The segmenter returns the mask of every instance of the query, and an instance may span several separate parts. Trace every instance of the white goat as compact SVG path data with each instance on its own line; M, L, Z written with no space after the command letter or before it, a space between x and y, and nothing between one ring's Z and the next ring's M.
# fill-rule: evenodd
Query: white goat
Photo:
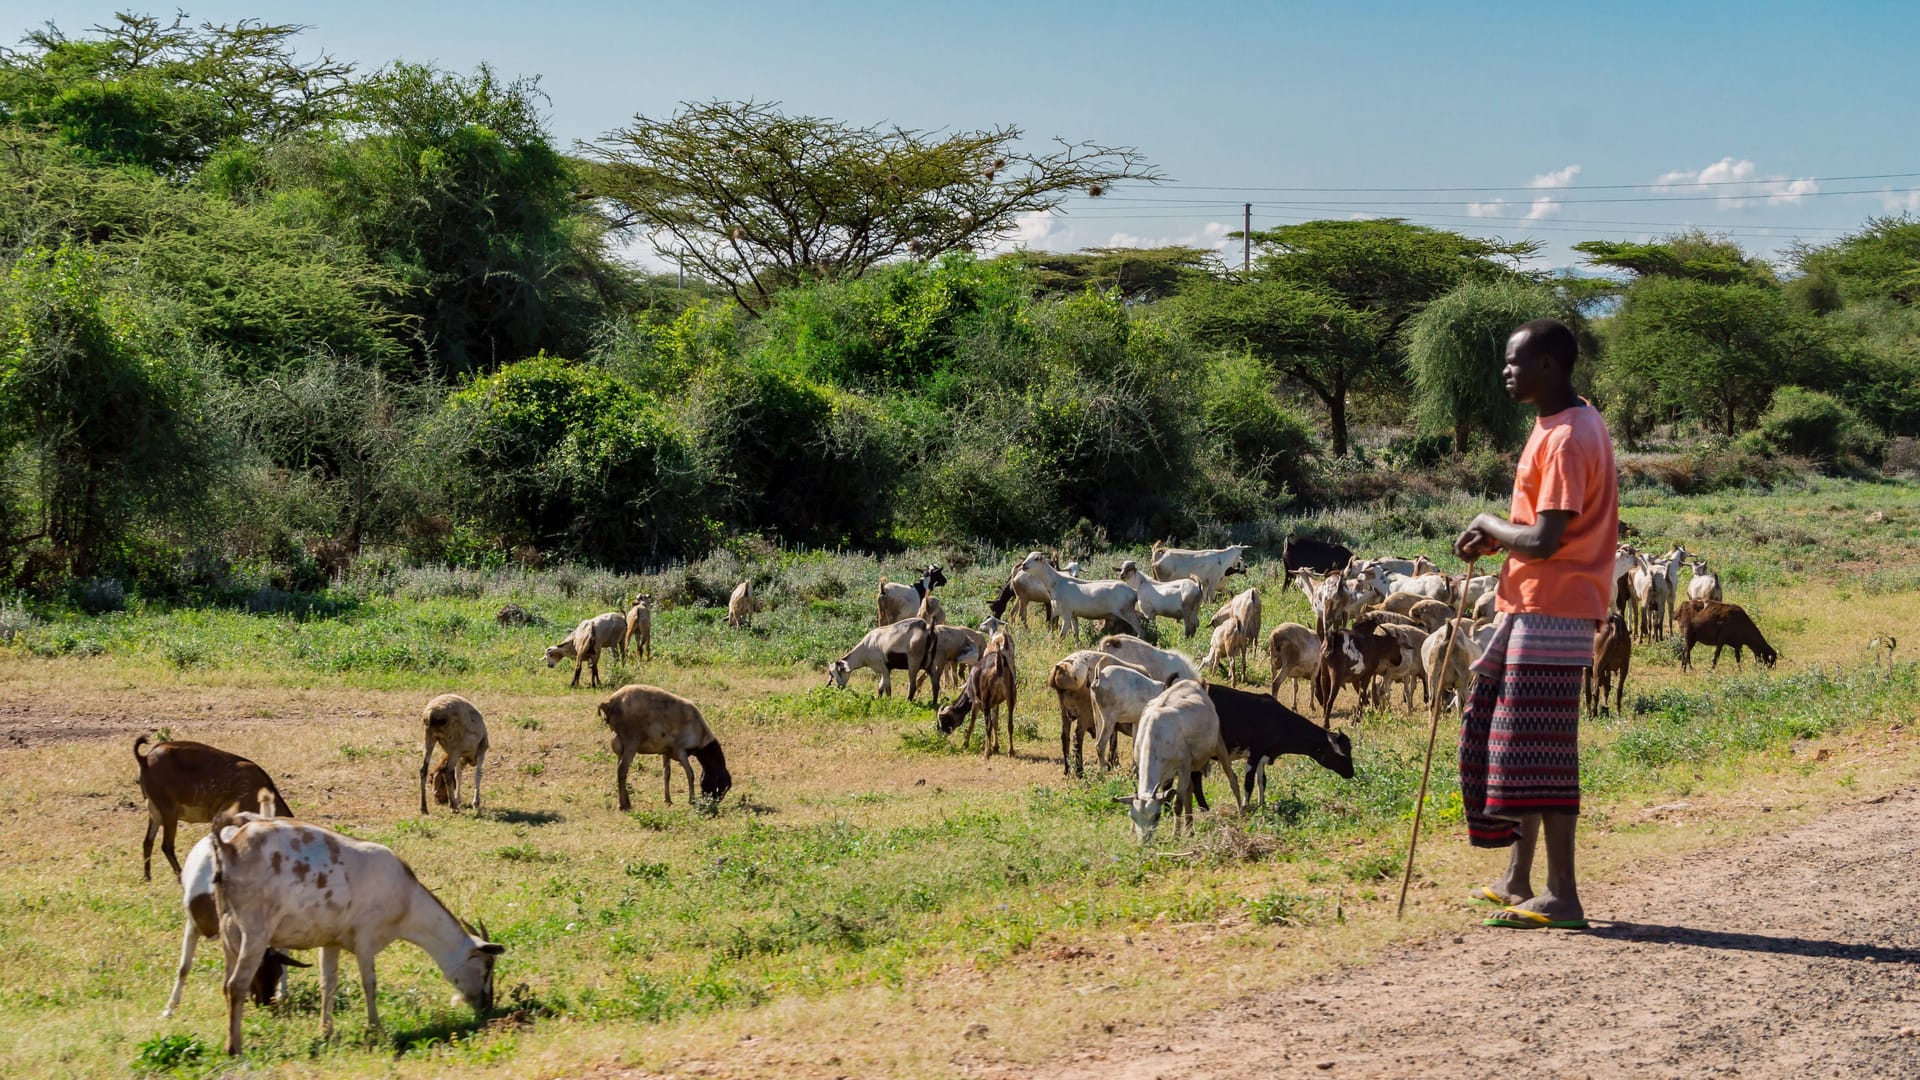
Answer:
M877 604L877 625L883 626L916 616L923 600L934 588L947 585L948 581L939 565L931 564L923 569L920 579L912 584L890 583L883 577L880 583Z
M1089 692L1097 725L1095 744L1097 758L1102 765L1111 768L1117 766L1117 735L1123 730L1130 736L1136 733L1138 721L1144 709L1166 689L1165 684L1154 680L1136 668L1116 662L1096 669L1091 678Z
M1322 641L1310 628L1297 623L1285 622L1274 628L1268 637L1268 653L1272 669L1271 692L1276 699L1282 679L1293 681L1293 708L1298 709L1298 694L1302 680L1310 682L1319 664Z
M1161 791L1170 781L1175 789L1176 813L1191 827L1192 776L1213 760L1221 763L1237 803L1244 812L1244 799L1221 733L1218 714L1203 685L1193 680L1178 680L1150 702L1143 710L1135 731L1136 791L1132 796L1115 796L1115 801L1127 804L1136 835L1142 843L1150 841L1168 797Z
M1018 569L1031 574L1044 584L1050 597L1054 614L1059 617L1062 636L1077 637L1079 619L1113 619L1124 625L1134 635L1142 634L1143 628L1137 604L1138 595L1132 587L1120 581L1082 582L1059 573L1042 552L1030 552Z
M371 1031L379 1031L374 960L394 940L412 941L426 951L466 1003L482 1014L493 1007L494 963L504 947L486 940L484 926L476 934L452 914L390 849L304 822L282 818L241 822L230 834L221 827L236 820L225 816L214 826L215 896L227 958L228 1054L242 1051L242 1019L249 985L269 949L320 949L323 1036L333 1035L333 1002L340 949L355 954Z
M591 687L598 687L597 659L601 652L614 649L625 638L627 622L626 616L619 612L607 612L580 622L570 634L557 645L548 647L545 652L546 665L552 669L562 658L571 658L576 661L570 686L577 687L582 664L587 666L591 674Z
M1257 588L1250 588L1237 594L1219 608L1209 622L1210 627L1217 628L1223 625L1230 617L1238 619L1249 642L1258 642L1262 626L1262 604Z
M1245 573L1244 557L1249 548L1245 545L1234 545L1219 549L1182 549L1165 547L1155 544L1151 552L1150 565L1151 575L1155 580L1164 582L1190 578L1201 585L1204 597L1212 597L1220 588L1225 577L1232 573Z
M1097 649L1136 667L1163 684L1174 678L1204 682L1200 670L1189 657L1176 651L1160 649L1135 636L1125 635L1110 635L1097 642Z
M488 734L484 720L478 709L462 696L449 693L434 698L425 707L422 714L425 744L420 770L420 813L428 813L426 790L430 758L436 744L444 751L445 757L433 776L436 799L456 811L460 808L459 769L470 765L474 772L472 807L477 812L481 807L481 785L485 757L488 751Z
M1202 669L1210 674L1218 666L1226 676L1229 684L1247 681L1247 653L1255 639L1237 614L1228 612L1217 616L1211 638L1209 651L1201 662ZM1239 679L1234 678L1234 661L1237 657L1239 665Z
M1098 735L1099 724L1091 699L1091 685L1094 675L1105 667L1124 663L1115 656L1096 650L1081 650L1070 654L1054 664L1048 676L1048 686L1055 691L1060 714L1063 775L1083 775L1084 741L1087 735ZM1096 741L1097 759L1104 762L1105 758L1100 756L1100 744Z
M1192 637L1198 628L1200 607L1204 597L1203 587L1190 577L1162 583L1152 580L1140 571L1135 560L1127 559L1114 568L1118 578L1136 590L1140 613L1147 620L1163 617L1180 621L1185 637Z
M653 655L651 643L651 594L640 594L635 597L633 605L628 610L626 618L627 627L623 649L631 648L634 659L651 659Z
M742 581L732 590L728 602L727 624L732 627L743 628L750 628L753 614L757 606L750 581Z
M1689 600L1709 600L1719 602L1724 599L1720 580L1717 574L1709 571L1705 560L1698 560L1690 564L1692 575L1688 583L1687 595Z
M214 871L213 838L210 834L201 838L190 851L181 869L182 903L187 915L180 958L172 991L160 1017L168 1019L179 1005L185 982L190 972L200 939L219 935L219 921L214 895ZM288 967L310 967L278 949L269 949L250 986L251 999L259 1005L268 1005L277 993L284 995ZM236 815L234 824L226 827L231 830L246 821L274 818L275 797L271 791L264 791L261 798L258 813L247 812Z
M852 650L828 665L827 676L831 685L844 689L853 670L872 670L880 677L875 696L891 696L890 670L906 670L909 678L908 700L913 700L920 672L932 671L933 695L938 696L939 673L934 666L936 634L922 619L914 618L870 630Z

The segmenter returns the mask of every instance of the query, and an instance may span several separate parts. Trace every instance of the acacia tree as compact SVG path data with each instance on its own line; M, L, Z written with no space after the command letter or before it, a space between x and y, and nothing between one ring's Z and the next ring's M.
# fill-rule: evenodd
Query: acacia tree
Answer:
M931 257L951 250L981 248L1013 236L1018 215L1054 209L1076 191L1097 197L1118 181L1162 179L1134 148L1059 141L1049 153L1020 149L1021 130L1010 126L947 135L886 125L860 127L827 118L784 115L776 104L717 101L690 105L665 120L636 116L634 122L588 147L590 190L609 205L615 226L648 234L656 251L727 287L745 310L762 313L777 290L797 282L856 276L877 263L902 256Z
M1721 285L1675 277L1651 277L1635 282L1609 326L1608 365L1616 379L1656 388L1663 403L1718 426L1727 437L1735 434L1742 416L1752 420L1765 407L1775 388L1791 382L1821 343L1797 323L1779 288L1752 283Z
M1499 281L1468 281L1427 305L1405 326L1404 347L1415 388L1418 414L1425 427L1451 430L1456 454L1463 451L1476 428L1499 446L1510 446L1524 429L1525 414L1506 393L1502 373L1506 340L1515 328L1535 318L1567 314L1557 310L1553 293L1543 285L1521 279Z
M1172 302L1185 325L1200 339L1221 348L1243 349L1262 361L1274 375L1295 380L1319 398L1329 410L1331 447L1336 456L1345 456L1348 446L1346 411L1348 396L1374 354L1376 320L1329 292L1276 277L1240 284L1214 281L1186 290Z

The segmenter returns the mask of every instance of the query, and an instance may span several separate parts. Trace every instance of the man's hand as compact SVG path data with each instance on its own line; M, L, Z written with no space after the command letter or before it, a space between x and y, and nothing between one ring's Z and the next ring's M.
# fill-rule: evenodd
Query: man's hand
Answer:
M1481 529L1477 522L1457 537L1454 547L1454 554L1462 560L1470 562L1499 550L1500 543Z

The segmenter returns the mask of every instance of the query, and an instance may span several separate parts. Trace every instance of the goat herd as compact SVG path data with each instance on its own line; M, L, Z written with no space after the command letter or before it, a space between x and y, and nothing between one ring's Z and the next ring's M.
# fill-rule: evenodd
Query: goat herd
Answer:
M855 670L874 672L880 695L891 694L891 671L905 670L910 700L926 678L942 735L985 716L984 754L996 753L1002 716L1011 755L1018 684L1007 608L1026 627L1029 604L1039 604L1048 625L1077 640L1080 619L1122 630L1055 662L1046 680L1058 703L1063 772L1081 773L1087 735L1102 766L1118 766L1117 736L1130 734L1138 783L1125 802L1138 838L1148 840L1168 802L1189 825L1194 801L1208 808L1199 780L1218 761L1240 806L1257 789L1264 805L1267 764L1286 753L1308 757L1346 779L1355 775L1350 736L1332 728L1334 702L1344 687L1356 691L1355 720L1369 702L1379 709L1396 683L1410 709L1415 681L1428 699L1451 692L1459 705L1471 666L1491 636L1495 577L1442 575L1424 558L1360 559L1342 545L1291 538L1282 552L1288 582L1306 595L1316 626L1282 622L1265 639L1272 672L1267 693L1246 692L1247 654L1261 638L1261 598L1257 587L1233 595L1210 618L1209 649L1200 661L1145 640L1154 619L1172 619L1189 639L1200 629L1200 607L1246 569L1246 546L1199 550L1154 547L1146 573L1131 559L1113 566L1113 580L1082 580L1080 567L1036 551L1019 561L978 630L949 624L936 590L948 584L941 566L927 565L916 583L880 582L876 627L825 670L830 684L844 689ZM176 1008L200 938L220 937L225 955L229 1053L240 1053L245 1002L267 1003L285 980L291 949L320 949L323 1031L330 1036L339 949L357 957L371 1031L378 1029L373 960L388 943L408 939L428 951L462 999L483 1012L492 1006L494 960L503 947L452 914L390 849L298 820L267 773L254 762L207 745L139 737L133 746L150 818L143 849L148 878L155 835L182 882L186 920L176 980L163 1017ZM1618 550L1615 611L1597 633L1587 700L1590 711L1621 703L1633 639L1656 641L1680 633L1684 668L1696 643L1752 651L1769 666L1777 658L1743 608L1723 602L1720 579L1679 545L1655 559L1623 543ZM692 757L701 764L700 797L718 801L733 785L719 741L694 703L660 688L628 684L596 707L612 734L619 808L629 810L628 774L635 754L661 754L667 803L677 761L693 799ZM429 777L438 802L460 809L460 771L473 768L472 808L479 810L488 739L482 714L466 698L446 693L426 705L418 795L424 815ZM594 615L544 653L549 668L570 657L597 685L600 652L651 657L651 596L640 595L628 612ZM727 624L749 627L758 600L744 581L729 598ZM214 823L181 865L173 844L180 821ZM1278 702L1282 682L1290 682L1296 709L1304 680L1322 717L1317 724ZM940 707L942 679L960 685L953 702ZM1692 568L1685 601L1676 602L1682 565ZM1247 760L1245 794L1230 761Z

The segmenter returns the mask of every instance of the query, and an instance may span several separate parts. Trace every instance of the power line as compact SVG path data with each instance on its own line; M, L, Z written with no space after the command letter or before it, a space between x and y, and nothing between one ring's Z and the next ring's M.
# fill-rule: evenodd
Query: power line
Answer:
M1565 198L1556 195L1541 195L1561 205L1616 203L1662 203L1683 202L1732 203L1742 200L1787 200L1796 202L1803 199L1839 197L1857 195L1902 195L1920 191L1920 187L1855 189L1807 192L1758 192L1750 194L1686 195L1662 195L1627 197ZM1211 206L1230 206L1242 200L1161 199L1143 196L1100 196L1101 202L1153 205L1174 205L1196 208ZM1322 203L1343 208L1413 206L1459 206L1462 199L1440 200L1316 200ZM1557 192L1567 189L1551 189Z
M1569 185L1552 189L1530 185L1508 185L1409 187L1330 186L1324 187L1302 186L1227 186L1174 184L1169 186L1192 191L1260 192L1402 193L1492 192L1511 191L1571 191L1626 190L1662 187L1704 187L1739 186L1809 181L1818 183L1889 179L1920 178L1919 172L1796 178L1792 181L1782 178L1678 183L1663 185L1655 183Z

